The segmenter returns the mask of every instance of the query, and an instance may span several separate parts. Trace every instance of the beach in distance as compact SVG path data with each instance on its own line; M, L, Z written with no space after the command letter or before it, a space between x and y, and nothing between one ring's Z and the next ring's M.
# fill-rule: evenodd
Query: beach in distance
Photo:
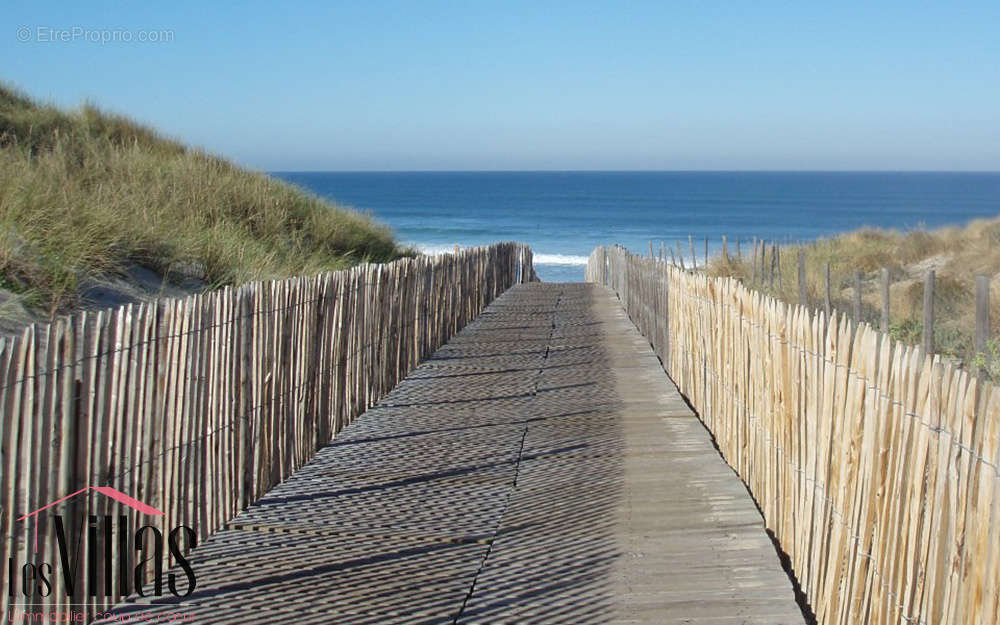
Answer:
M645 254L649 241L683 242L686 253L688 234L696 238L699 257L707 235L711 252L719 251L722 236L747 239L756 236L779 242L807 240L868 226L901 229L963 224L974 218L995 217L1000 211L1000 173L931 172L578 172L272 172L275 176L322 196L369 212L395 229L398 239L429 253L504 240L526 242L534 249L536 269L543 281L582 281L587 257L595 246L616 243Z

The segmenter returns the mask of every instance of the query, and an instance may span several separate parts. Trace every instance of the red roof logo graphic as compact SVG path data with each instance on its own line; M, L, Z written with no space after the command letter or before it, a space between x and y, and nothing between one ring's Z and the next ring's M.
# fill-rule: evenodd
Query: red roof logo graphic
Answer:
M93 490L98 492L136 510L141 513L147 515L164 515L165 513L154 507L144 503L126 494L111 487L88 486L39 508L18 518L17 522L31 517L46 509L56 505L86 491Z

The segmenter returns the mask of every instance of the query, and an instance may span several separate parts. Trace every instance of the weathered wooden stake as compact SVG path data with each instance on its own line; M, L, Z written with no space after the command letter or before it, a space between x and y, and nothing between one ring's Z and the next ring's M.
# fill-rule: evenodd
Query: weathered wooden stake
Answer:
M686 270L683 255L683 250L680 239L676 243L680 265L681 270Z
M709 263L709 240L707 235L704 240L704 266L706 271Z
M689 245L692 256L692 269L696 271L697 269L697 261L695 249L693 243L693 236L689 234Z
M767 259L767 248L766 244L762 239L761 243L760 258L760 283L763 287L767 283L770 266Z
M756 251L760 260L759 264L757 266L757 278L762 287L767 281L767 253L766 249L767 247L762 238L758 244L758 249Z
M800 248L798 252L798 278L799 302L801 306L808 306L806 279L805 254L805 249Z
M890 277L888 268L882 268L881 273L882 307L881 330L888 333L890 325Z
M978 354L986 353L991 331L990 324L990 277L985 275L975 276L975 299L976 315L974 344L975 352Z
M934 337L933 333L934 319L934 293L935 271L930 269L925 276L924 291L923 337L923 347L925 354L930 355L934 354Z
M777 246L776 250L777 258L777 273L778 287L779 291L783 289L783 274L781 256L781 246Z
M736 242L737 258L738 260L742 262L741 240L741 236L737 236Z
M649 243L649 255L650 259L654 259L655 258L653 250L653 244L652 240L649 240L648 245Z
M662 263L665 259L665 243L662 239L661 242L659 259Z
M676 267L677 265L675 256L673 248L671 246L670 250L671 264Z
M760 278L760 285L763 286L767 283L767 278L768 270L770 267L767 263L767 245L762 238L760 244L760 270L759 274Z
M766 246L765 240L761 239L759 243L759 250L757 250L759 255L759 270L758 274L759 278L759 284L762 286L766 284L768 270Z
M778 246L775 242L772 246L772 255L771 262L772 262L770 279L772 288L773 287L776 276L778 280L778 288L781 289L780 263Z
M862 275L860 271L855 271L854 276L853 314L856 323L861 323L862 307Z
M828 320L832 313L831 283L830 268L830 263L825 263L825 311Z

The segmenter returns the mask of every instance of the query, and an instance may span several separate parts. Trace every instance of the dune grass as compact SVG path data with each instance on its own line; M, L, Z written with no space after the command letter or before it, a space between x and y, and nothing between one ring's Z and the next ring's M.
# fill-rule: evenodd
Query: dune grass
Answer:
M35 102L14 90L0 84L0 286L19 295L27 304L51 317L80 305L80 285L89 278L121 274L131 264L141 264L165 275L193 275L213 286L284 277L346 267L362 261L386 261L408 252L398 247L390 230L362 214L328 203L295 187L168 139L122 116L105 113L88 104L69 112Z
M961 363L977 363L1000 373L1000 358L990 353L1000 346L1000 219L974 220L965 226L926 230L901 231L867 228L816 241L803 246L792 245L780 246L780 278L761 280L759 259L756 272L751 268L746 247L742 259L735 258L730 248L729 258L717 257L709 264L708 273L738 277L746 283L790 303L798 303L798 251L805 251L807 291L810 305L821 308L825 305L825 265L830 264L832 305L837 310L852 314L855 271L862 273L862 318L878 327L881 315L880 270L888 267L892 283L890 294L890 334L897 340L918 345L922 334L924 276L929 269L935 270L935 344L937 353ZM994 339L985 354L976 354L973 345L975 322L974 280L976 275L991 276L991 323ZM768 247L766 263L770 267L771 251Z

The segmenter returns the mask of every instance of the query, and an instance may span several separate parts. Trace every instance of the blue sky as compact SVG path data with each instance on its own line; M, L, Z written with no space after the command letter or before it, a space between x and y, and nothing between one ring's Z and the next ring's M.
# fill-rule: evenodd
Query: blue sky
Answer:
M564 2L526 1L265 3L85 1L77 2L5 2L0 37L0 77L41 99L72 106L86 100L153 124L168 134L253 167L270 170L563 169L879 169L1000 170L1000 2L788 2ZM93 42L101 31L129 32L133 41ZM74 29L92 31L72 41L38 41ZM173 40L154 43L137 41L143 31L162 31Z

